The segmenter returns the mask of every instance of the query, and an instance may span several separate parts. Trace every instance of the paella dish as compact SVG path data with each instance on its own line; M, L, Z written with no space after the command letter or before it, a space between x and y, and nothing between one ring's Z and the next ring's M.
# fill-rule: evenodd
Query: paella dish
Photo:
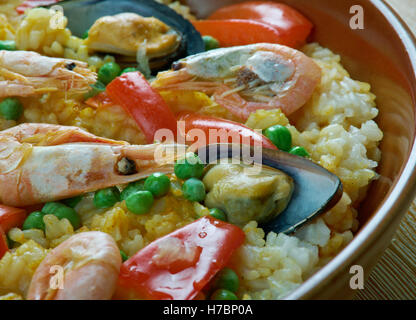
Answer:
M376 123L378 110L370 84L351 78L336 52L310 41L314 26L306 15L287 5L271 1L250 1L223 7L205 17L196 17L186 3L172 0L73 1L3 0L0 4L0 300L178 299L192 300L282 299L296 289L351 242L359 226L357 210L372 181L378 178L376 170L382 155L378 146L384 135ZM260 160L237 161L228 151L237 146L260 152ZM228 148L213 161L207 161L202 151L210 151Z

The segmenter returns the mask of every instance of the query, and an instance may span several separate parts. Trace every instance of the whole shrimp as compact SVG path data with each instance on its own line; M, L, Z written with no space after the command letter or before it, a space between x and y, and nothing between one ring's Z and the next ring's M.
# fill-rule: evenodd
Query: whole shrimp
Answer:
M174 144L130 145L125 142L116 141L98 137L76 127L33 123L35 124L23 124L0 132L0 203L17 207L53 201L112 186L142 179L156 172L168 173L173 171L173 163L177 157L182 157L186 151L186 146Z
M284 46L273 44L260 43L251 45L218 49L194 55L181 60L172 65L172 70L160 73L151 86L160 91L169 90L183 90L200 91L212 96L217 103L223 106L240 119L246 120L251 112L261 109L280 108L288 116L304 105L311 96L321 77L321 69L313 60L297 50Z
M36 270L30 285L27 298L31 300L107 300L111 298L116 288L120 267L122 262L120 252L115 242L112 237L105 233L96 231L90 231L77 234L72 236L48 253ZM51 286L51 278L58 269L57 267L61 267L63 271L62 285L59 289L59 278L55 286Z
M59 58L55 58L43 56L35 52L27 51L12 51L0 50L0 97L17 96L27 96L57 91L84 92L90 90L90 85L96 82L96 74L88 69L86 63L78 61Z

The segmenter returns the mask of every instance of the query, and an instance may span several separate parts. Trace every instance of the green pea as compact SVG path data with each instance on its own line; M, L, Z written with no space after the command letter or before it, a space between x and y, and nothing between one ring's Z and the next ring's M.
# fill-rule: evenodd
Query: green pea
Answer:
M54 214L59 220L66 218L71 224L73 226L74 230L76 230L81 227L81 221L79 216L77 212L73 209L65 206L56 211Z
M90 29L89 29L85 31L81 37L83 39L84 39L88 38Z
M144 186L145 190L149 191L156 197L160 197L165 195L169 192L170 186L170 179L165 174L159 173L154 173L145 180Z
M0 42L0 50L5 50L12 51L16 50L16 45L15 41L11 40L3 40L1 41Z
M278 149L288 152L291 149L292 145L292 137L290 132L289 129L284 126L280 125L276 125L266 129L264 132L265 136L269 138Z
M184 159L181 159L176 162L174 168L175 175L180 179L185 180L191 178L199 178L203 175L204 165L201 160L196 154L192 153L187 153Z
M108 188L102 189L95 192L93 201L96 208L107 208L111 207L116 203L120 201L120 192L117 187L110 187Z
M78 203L82 200L82 196L80 195L78 196L62 200L61 202L67 206L71 208L75 208Z
M138 192L132 194L127 197L126 202L126 206L129 211L135 214L140 215L148 213L150 211L153 204L154 200L152 193L149 191L136 191Z
M220 46L218 40L211 36L203 36L202 38L204 42L206 51L219 48Z
M238 300L237 296L232 292L228 290L224 289L217 289L211 296L211 300Z
M217 220L227 221L227 217L225 213L221 210L217 208L213 208L209 210L209 214L214 218L219 219Z
M78 214L74 209L67 206L61 203L55 202L48 202L50 203L46 203L42 209L42 213L47 214L51 214L55 216L60 220L65 218L66 219L70 222L74 229L74 230L78 229L81 225L81 220Z
M138 69L133 67L128 67L122 70L120 75L124 74L125 73L134 72L138 71Z
M310 157L310 155L306 150L305 148L298 146L294 146L296 147L291 148L289 152L290 153L294 155L296 155L302 157Z
M120 250L120 254L123 262L124 262L130 258L128 256L124 251Z
M129 195L138 191L142 191L146 189L144 189L144 184L145 180L140 180L138 181L137 181L129 183L127 187L123 189L122 193L121 191L120 199L122 200L126 200Z
M92 88L92 89L84 95L84 99L86 100L99 94L100 93L105 91L106 89L106 88L105 84L100 81L98 81L94 84L89 86Z
M98 74L98 80L107 85L108 84L113 80L120 75L121 71L120 67L117 63L113 62L109 62L107 63L106 63L99 69Z
M57 209L58 211L62 206L66 206L65 205L58 202L47 202L43 207L41 211L45 214L51 214L53 215Z
M185 198L191 201L200 202L204 200L206 195L205 187L202 181L198 179L194 178L185 181L182 187L182 191Z
M226 267L219 272L214 279L214 283L213 287L219 289L225 289L230 291L236 293L239 287L239 278L237 274L231 269Z
M0 112L1 116L7 120L17 120L19 119L23 112L23 107L20 101L16 98L5 98L0 104Z
M43 219L43 218L45 214L44 213L39 211L35 211L30 214L29 215L25 220L22 228L23 230L34 229L39 229L45 231L45 225Z

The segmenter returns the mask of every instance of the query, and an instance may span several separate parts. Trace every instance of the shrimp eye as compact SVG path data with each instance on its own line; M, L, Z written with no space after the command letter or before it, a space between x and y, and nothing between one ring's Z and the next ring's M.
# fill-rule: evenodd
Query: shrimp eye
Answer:
M182 62L180 62L176 61L178 62L173 62L172 65L172 69L173 71L177 71L183 68L184 66Z
M137 173L137 170L136 165L134 161L129 159L125 157L124 157L120 160L118 161L117 166L117 170L120 174L125 175L131 175Z
M66 67L65 65L66 69L67 69L71 71L75 69L76 67L76 63L72 62L67 64L66 63Z

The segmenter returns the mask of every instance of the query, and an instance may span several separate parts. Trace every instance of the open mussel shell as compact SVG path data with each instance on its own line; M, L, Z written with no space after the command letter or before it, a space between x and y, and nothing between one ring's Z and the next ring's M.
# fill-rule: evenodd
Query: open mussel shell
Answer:
M155 61L151 63L152 71L159 71L158 69L164 68L174 61L184 57L205 51L204 43L201 36L191 23L173 10L167 6L151 0L65 0L58 3L64 9L64 14L68 19L68 27L74 35L81 37L94 23L98 19L102 17L127 12L135 13L144 17L154 17L160 20L172 28L181 35L181 42L177 50L173 53L163 58L159 58Z
M276 217L261 226L266 232L273 231L277 233L291 233L312 219L329 210L339 201L342 195L342 184L339 178L322 167L307 159L290 154L282 151L231 144L214 144L199 148L197 152L203 162L208 164L217 162L217 160L226 158L231 159L237 159L246 162L250 162L259 164L280 170L290 176L294 181L294 188L292 197L286 209Z

